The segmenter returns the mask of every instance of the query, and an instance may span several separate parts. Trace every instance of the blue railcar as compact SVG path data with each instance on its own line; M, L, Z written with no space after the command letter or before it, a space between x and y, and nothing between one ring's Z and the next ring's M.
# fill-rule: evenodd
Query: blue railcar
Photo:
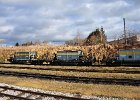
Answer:
M63 51L57 51L57 53L53 63L60 65L66 65L64 64L71 65L77 65L82 63L82 59L83 53L81 50L73 51L75 50L65 50Z
M123 50L119 50L119 54L117 58L117 62L123 65L127 65L125 64L132 65L140 65L140 49L132 49L128 50L122 49Z
M140 49L127 49L129 50L124 49L120 49L118 52L118 55L114 58L110 59L107 61L107 65L140 65Z
M43 63L43 60L41 60L37 59L37 52L15 52L13 56L10 57L9 61L12 63L26 63L39 64Z

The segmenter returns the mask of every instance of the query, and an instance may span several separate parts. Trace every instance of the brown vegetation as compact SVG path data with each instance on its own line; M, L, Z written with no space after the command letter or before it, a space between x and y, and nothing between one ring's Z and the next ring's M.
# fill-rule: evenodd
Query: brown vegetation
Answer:
M82 50L85 57L86 58L93 57L95 54L96 60L99 60L100 61L108 57L114 56L115 55L117 51L115 46L106 44L107 45L101 44L97 44L99 45L91 46L68 46L64 45L60 46L42 45L41 47L41 45L27 46L20 46L16 47L18 46L10 47L1 47L0 50L0 62L4 62L6 58L7 60L8 58L11 54L14 54L14 52L25 51L36 51L38 55L39 58L41 59L46 57L47 55L48 57L48 59L51 60L54 58L54 53L58 52L56 51L65 50Z
M101 30L97 29L95 29L97 30L93 32L89 34L89 35L86 39L84 44L87 45L95 45L101 43L105 44L107 42L107 38L105 34L104 34L105 32L102 27Z

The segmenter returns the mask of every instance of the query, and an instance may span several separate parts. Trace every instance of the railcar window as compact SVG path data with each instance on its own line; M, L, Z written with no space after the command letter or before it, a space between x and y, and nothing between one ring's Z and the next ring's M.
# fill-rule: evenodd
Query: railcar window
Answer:
M131 59L133 57L130 55L127 57Z

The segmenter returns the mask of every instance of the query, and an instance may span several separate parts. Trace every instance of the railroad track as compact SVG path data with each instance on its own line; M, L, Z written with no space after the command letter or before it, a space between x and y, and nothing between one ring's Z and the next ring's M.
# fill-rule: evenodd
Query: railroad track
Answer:
M126 67L140 67L140 64L132 65L130 64L126 65L128 64L120 65L108 65L102 64L98 65L100 64L92 65L70 65L66 64L62 65L58 65L44 64L37 64L23 63L17 63L19 64L14 63L17 65L21 64L24 65L35 65L48 66L88 66L86 67L91 66L95 67L93 66L100 67L123 67L121 66ZM15 64L13 63L0 63L1 64Z
M9 98L8 100L14 99L23 100L92 100L90 99L83 98L79 97L71 97L62 95L48 94L49 93L36 92L29 90L25 90L12 87L4 86L0 86L0 96L8 97Z
M60 81L71 82L80 83L93 84L91 83L100 84L110 84L125 85L140 86L140 79L124 79L108 78L93 78L85 77L69 76L61 76L53 75L39 74L35 73L37 74L29 73L18 72L10 71L0 71L0 75L9 76L23 77L30 78L35 78L42 79L53 80Z
M18 69L24 69L37 70L45 70L58 71L62 71L71 72L69 71L78 72L95 72L108 73L120 73L133 74L140 74L140 71L133 71L129 70L131 71L117 70L100 70L92 69L88 70L87 68L87 70L75 69L69 69L55 68L41 68L27 67L23 67L9 66L0 66L0 68L5 68Z

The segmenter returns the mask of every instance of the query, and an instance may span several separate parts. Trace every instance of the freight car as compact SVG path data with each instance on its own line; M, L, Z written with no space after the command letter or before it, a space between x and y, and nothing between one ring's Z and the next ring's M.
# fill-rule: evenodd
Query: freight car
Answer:
M37 58L37 53L35 52L16 52L9 58L11 59L7 59L12 63L24 63L37 64L42 64L44 61L45 60L41 60Z
M58 65L80 65L82 63L82 59L83 53L81 50L73 51L75 50L66 50L62 51L57 51L57 53L55 55L53 62L53 64Z
M119 50L119 55L117 59L117 63L123 65L140 65L140 50L136 49L132 49L130 50Z
M108 60L106 64L109 65L140 65L140 50L138 49L132 49L128 50L124 49L123 49L119 50L119 51L118 55L114 58Z
M48 64L48 62L52 65L96 65L96 59L92 59L97 57L91 57L89 58L85 57L82 51L83 50L65 50L63 51L57 51L57 53L55 55L54 59L50 61L50 60L47 59L47 57L44 59L38 59L37 53L35 52L17 52L11 57L10 57L9 61L12 63L22 63L39 64L43 64L43 62L47 62ZM118 51L118 54L115 55L117 56L113 58L109 58L105 60L103 59L104 61L104 65L140 65L140 50L138 49L125 50L123 49Z

